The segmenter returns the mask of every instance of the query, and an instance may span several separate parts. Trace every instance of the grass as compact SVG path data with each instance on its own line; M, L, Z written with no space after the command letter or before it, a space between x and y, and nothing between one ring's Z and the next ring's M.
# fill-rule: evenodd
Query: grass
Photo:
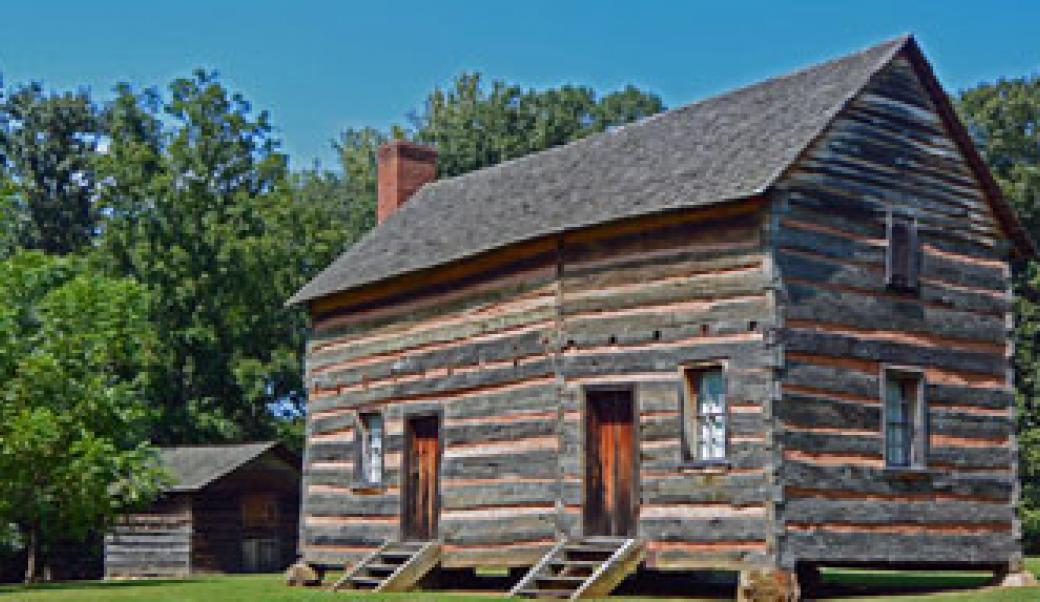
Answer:
M331 602L335 600L368 599L432 602L501 602L502 596L477 593L414 592L403 594L371 594L333 593L324 590L285 587L279 574L204 577L187 580L147 580L106 582L98 581L43 584L28 587L19 585L0 585L0 597L6 602L96 602L142 600L153 602ZM957 573L832 569L824 572L824 582L838 599L853 600L931 600L937 602L1023 602L1040 600L1040 588L1016 589L984 588L990 575L982 573ZM1040 573L1040 558L1030 558L1026 564L1034 574ZM614 599L631 601L642 600L663 602L669 598L641 598L625 596Z

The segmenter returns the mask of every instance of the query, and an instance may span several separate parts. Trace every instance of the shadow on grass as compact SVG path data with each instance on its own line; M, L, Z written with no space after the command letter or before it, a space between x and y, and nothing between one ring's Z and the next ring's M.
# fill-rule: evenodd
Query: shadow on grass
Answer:
M818 597L835 598L866 596L883 596L939 593L975 589L989 585L992 577L991 573L985 572L896 571L887 571L863 569L824 569L822 573L822 583L815 592Z
M196 579L140 579L136 580L88 581L70 581L39 583L29 585L21 584L6 584L0 585L0 594L16 593L39 590L59 591L64 590L100 590L139 587L147 587L166 586L197 583L204 581Z

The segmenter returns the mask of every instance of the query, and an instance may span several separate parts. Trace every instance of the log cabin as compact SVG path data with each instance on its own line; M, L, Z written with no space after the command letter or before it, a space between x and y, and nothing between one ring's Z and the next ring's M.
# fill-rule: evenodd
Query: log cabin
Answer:
M313 565L352 567L335 586L391 591L409 588L432 567L509 566L522 575L511 594L571 598L605 595L631 571L738 571L740 599L794 599L813 583L819 566L916 567L992 570L1006 584L1023 582L1012 372L1012 262L1034 257L1034 243L997 187L915 40L907 35L850 55L676 109L556 148L454 178L436 180L436 151L401 140L378 151L378 225L288 301L308 307L312 325L304 367L309 393L300 533L302 559Z
M184 577L201 573L248 572L269 572L283 569L295 559L298 527L300 482L300 458L279 442L261 442L252 444L184 446L160 449L159 460L173 481L149 508L120 517L110 529L104 541L104 572L106 578L145 577Z

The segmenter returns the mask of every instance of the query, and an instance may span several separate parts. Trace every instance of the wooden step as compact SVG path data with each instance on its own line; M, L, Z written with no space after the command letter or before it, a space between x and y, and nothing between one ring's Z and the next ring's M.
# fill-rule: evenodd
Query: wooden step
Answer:
M602 544L594 544L578 543L576 544L570 544L564 547L564 552L581 553L612 554L619 548Z
M561 590L539 589L525 589L518 592L521 595L538 598L546 597L555 598L570 598L573 594L575 590Z
M627 538L610 538L610 536L604 535L588 535L580 539L581 543L588 544L601 544L614 547L615 548L619 548L625 544L628 540Z
M589 575L581 576L544 575L537 575L533 580L538 583L547 582L566 584L572 584L576 586L582 583L588 579Z
M365 565L365 569L369 571L376 572L392 572L398 569L402 564L389 564L372 562Z
M628 575L635 571L643 557L643 546L638 540L613 538L583 538L558 542L525 576L511 591L511 595L539 598L574 599L606 596Z
M561 558L554 558L549 561L549 564L556 566L577 567L593 567L598 565L602 562L598 560L577 560Z
M378 549L360 561L333 585L332 589L350 588L381 592L408 591L438 564L440 559L440 545L433 542L386 542Z

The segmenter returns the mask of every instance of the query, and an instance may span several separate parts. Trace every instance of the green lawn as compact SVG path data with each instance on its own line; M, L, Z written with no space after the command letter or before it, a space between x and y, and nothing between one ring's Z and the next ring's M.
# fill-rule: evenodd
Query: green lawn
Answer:
M282 584L280 575L249 575L245 576L218 576L186 580L154 580L103 582L81 582L46 584L31 587L15 586L0 586L0 598L7 602L96 602L139 600L159 602L303 602L358 599L403 600L422 602L482 602L501 601L501 596L463 593L419 593L371 595L345 593L332 593L322 590L286 587ZM827 570L824 575L824 583L842 586L841 600L910 600L1004 602L1040 601L1040 588L1018 589L979 588L985 585L987 575L975 573L885 572L850 570ZM1033 573L1040 573L1040 558L1031 558L1028 564ZM891 595L895 590L924 592L914 595ZM632 601L641 598L621 597L616 599ZM668 598L645 598L661 602Z

